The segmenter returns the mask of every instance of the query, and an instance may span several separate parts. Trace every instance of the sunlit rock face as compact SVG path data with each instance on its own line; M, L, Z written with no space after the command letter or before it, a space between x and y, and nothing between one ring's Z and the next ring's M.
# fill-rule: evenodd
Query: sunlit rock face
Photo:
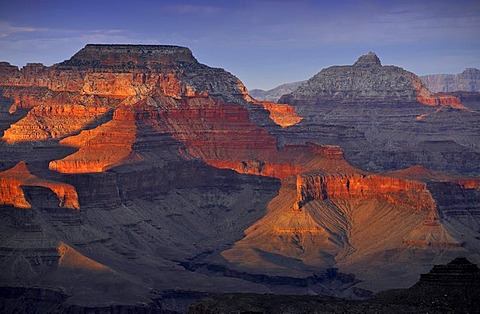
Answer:
M332 198L351 199L379 199L394 204L398 204L420 210L435 210L436 204L425 183L403 179L373 175L356 175L341 177L324 175L321 173L305 173L297 177L297 200L301 206L311 200L323 200Z
M279 102L294 106L296 110L304 119L286 132L283 137L286 143L296 143L300 141L317 140L323 143L341 146L348 160L362 168L372 171L398 170L420 164L430 169L454 171L469 175L480 175L480 142L479 131L480 111L475 97L466 97L459 94L435 93L429 91L424 83L418 76L397 66L383 65L373 52L359 58L353 65L328 67L324 69L302 84L293 92L282 97ZM336 136L328 133L332 128L336 128Z
M3 133L0 145L1 215L0 265L6 269L0 277L8 285L57 287L67 292L72 303L99 304L106 298L114 304L137 304L155 298L159 305L172 306L165 296L152 296L153 291L179 290L174 299L180 302L189 292L257 292L326 293L334 295L355 296L354 284L373 290L411 284L422 267L460 253L478 258L477 218L479 198L479 181L473 177L433 171L420 167L386 173L373 173L350 164L339 145L330 145L333 138L360 147L374 134L338 123L343 116L331 117L329 124L320 127L303 105L255 101L236 77L221 69L210 68L197 62L188 48L174 46L88 45L70 59L48 68L35 63L20 69L0 62L0 125ZM405 116L413 120L427 109L426 117L467 110L463 108L445 109L441 102L430 107L418 102L419 92L395 69L394 82L403 84L404 90L396 94L381 77L384 70L375 54L358 59L352 73L365 73L366 77L358 79L365 88L354 92L354 99L366 104L379 95L399 108L401 98L419 110ZM383 81L378 90L368 78ZM341 99L326 92L334 104ZM75 277L75 286L70 285L71 276ZM355 120L350 112L345 118Z
M238 85L240 90L242 91L243 97L246 100L254 104L262 106L266 110L270 113L269 116L276 124L282 127L286 127L294 125L301 121L303 119L295 111L294 107L287 104L283 104L269 101L259 101L251 97L246 87L239 81Z
M31 208L31 204L26 199L22 187L27 186L35 186L48 188L54 192L58 198L59 202L59 206L72 209L79 209L78 196L73 186L59 182L41 179L31 174L24 162L19 162L16 166L8 170L0 172L0 183L1 187L0 194L0 205L9 205L21 208Z

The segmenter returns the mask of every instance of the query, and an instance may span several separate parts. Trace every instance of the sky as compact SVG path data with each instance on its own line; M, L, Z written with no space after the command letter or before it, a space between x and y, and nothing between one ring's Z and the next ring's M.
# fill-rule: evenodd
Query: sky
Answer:
M39 62L49 65L68 59L88 43L170 44L189 47L199 62L210 66L223 68L235 75L249 88L269 89L284 83L308 79L323 68L334 65L353 64L359 56L374 50L384 65L396 65L420 75L440 73L459 73L468 67L480 68L480 0L458 0L390 1L386 0L344 1L339 0L295 1L278 0L170 1L137 0L133 1L80 0L76 1L54 0L0 0L0 60L22 67L28 62Z

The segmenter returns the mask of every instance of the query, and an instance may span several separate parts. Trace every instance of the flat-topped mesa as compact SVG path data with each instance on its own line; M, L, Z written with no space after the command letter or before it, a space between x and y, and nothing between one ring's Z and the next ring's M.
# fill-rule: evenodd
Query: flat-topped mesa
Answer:
M148 95L156 90L174 98L205 96L209 95L230 102L235 102L241 99L244 95L237 77L220 68L211 68L199 63L192 54L191 49L184 47L160 45L120 45L88 44L68 60L49 67L45 67L39 64L29 64L21 69L6 62L0 63L0 86L5 86L45 88L49 91L79 93L83 95L95 95L103 97L123 98L131 96ZM290 116L289 111L285 116Z
M462 73L456 74L436 74L423 76L421 77L430 91L437 93L438 92L454 92L458 91L471 92L480 92L480 69L472 68L466 68Z
M187 63L197 63L190 49L186 47L163 45L130 45L88 44L70 59L58 64L61 66L85 66L89 67L94 66L106 67L117 66L142 66L158 64Z

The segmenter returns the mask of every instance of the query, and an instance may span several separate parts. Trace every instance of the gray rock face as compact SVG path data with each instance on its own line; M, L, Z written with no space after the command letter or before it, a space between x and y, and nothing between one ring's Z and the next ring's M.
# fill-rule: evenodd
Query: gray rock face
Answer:
M421 78L424 82L430 91L435 92L453 92L457 91L476 92L480 92L480 70L476 68L466 68L462 73L458 74L438 74L422 76Z
M71 64L79 65L80 64L92 66L96 66L100 65L109 66L129 64L139 66L156 63L161 64L174 63L178 62L193 63L197 62L189 48L185 47L165 45L122 45L100 44L88 44L71 58L70 60L63 62L64 65Z
M366 55L364 55L358 58L358 59L354 64L355 67L377 67L382 65L380 60L377 55L373 52L370 52Z
M373 52L361 57L352 66L335 66L324 69L300 86L293 92L282 97L279 101L293 105L298 113L305 118L302 122L284 131L283 137L285 142L298 142L308 140L317 141L333 145L339 145L344 149L346 158L355 165L374 171L398 169L420 164L432 169L452 171L476 175L480 174L480 128L480 113L474 97L470 97L467 104L471 110L463 110L455 109L452 100L435 100L436 95L432 95L418 76L399 67L393 66L382 66L380 60ZM331 129L336 128L336 136L329 136L327 132L319 132L323 129ZM358 137L353 141L352 134L356 133Z
M316 110L315 107L329 102L342 103L382 103L395 104L399 102L408 103L416 102L419 94L426 89L420 79L413 74L399 67L393 66L382 66L380 60L373 52L360 57L353 66L335 66L324 69L307 81L298 87L295 91L288 95L283 96L279 101L297 105L300 114L307 114L312 113Z
M300 81L298 82L286 83L269 90L253 89L249 91L250 96L258 100L266 101L270 101L277 102L283 95L288 94L292 92L298 88L301 84L306 81Z
M230 73L198 64L187 48L165 46L89 45L68 61L49 67L33 64L21 69L0 63L0 131L7 140L0 143L1 200L13 199L0 208L0 283L12 287L59 287L69 296L65 305L77 312L86 307L99 312L111 305L123 305L117 311L136 311L136 306L154 301L162 310L173 309L170 305L207 293L249 292L254 293L320 293L356 295L355 278L344 273L365 274L365 264L386 284L411 281L411 269L392 269L390 261L418 269L409 257L418 254L402 241L411 232L423 221L425 214L411 206L397 207L374 199L366 203L346 199L313 199L300 210L296 204L297 174L309 170L332 173L342 187L342 172L363 173L344 162L339 148L311 145L283 145L289 142L313 140L323 144L340 143L348 148L352 158L376 166L395 167L409 160L399 153L434 151L431 155L413 155L421 160L434 161L438 167L456 166L465 162L479 167L473 144L470 150L458 143L469 143L478 133L475 113L468 112L469 120L465 120L461 110L427 107L413 101L390 100L388 84L400 84L402 71L392 75L373 54L360 58L356 65L340 70L359 75L340 84L327 77L321 79L333 83L310 102L296 104L299 109L304 106L305 120L291 128L275 127L263 107L250 103L243 85ZM461 224L451 215L455 239L461 239L471 246L463 251L478 257L478 225L472 217L480 196L457 189L458 201L467 198L460 206L470 208ZM463 134L455 141L440 136L446 117L463 121L455 130L450 123L447 134ZM443 258L454 251L430 252L422 249L416 262L425 265L438 256ZM69 186L74 187L79 206L59 207L68 194L57 194ZM231 249L241 243L249 229L259 231L246 251ZM332 269L337 256L345 261L355 252L354 266L343 264L339 270ZM165 301L156 292L189 290ZM391 232L390 238L372 249L364 244L377 243L384 230ZM343 102L334 89L339 90L359 102ZM405 83L404 95L414 97L416 88ZM414 125L411 120L424 113L435 114ZM457 212L456 204L445 204L444 214ZM407 146L426 139L436 140L435 144ZM470 120L473 135L464 134ZM438 194L450 200L450 194L439 190ZM442 227L431 238L447 231ZM345 248L345 255L334 255ZM405 276L397 281L399 271ZM305 86L319 84L313 80ZM23 292L15 288L8 293ZM349 180L344 190L350 190Z

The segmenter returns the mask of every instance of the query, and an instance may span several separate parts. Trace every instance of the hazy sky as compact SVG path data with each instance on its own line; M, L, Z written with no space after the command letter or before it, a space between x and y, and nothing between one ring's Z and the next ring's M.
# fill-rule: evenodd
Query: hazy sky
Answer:
M26 62L40 62L49 65L68 59L87 43L132 43L181 45L190 47L199 61L210 66L225 68L241 79L248 88L271 88L282 83L307 79L325 67L340 64L351 64L361 55L371 51L375 51L384 64L395 64L420 75L438 73L458 73L467 67L480 67L480 0L430 1L280 1L243 0L207 1L149 1L145 0L127 1L81 0L77 1L53 0L0 0L0 59L22 67Z

